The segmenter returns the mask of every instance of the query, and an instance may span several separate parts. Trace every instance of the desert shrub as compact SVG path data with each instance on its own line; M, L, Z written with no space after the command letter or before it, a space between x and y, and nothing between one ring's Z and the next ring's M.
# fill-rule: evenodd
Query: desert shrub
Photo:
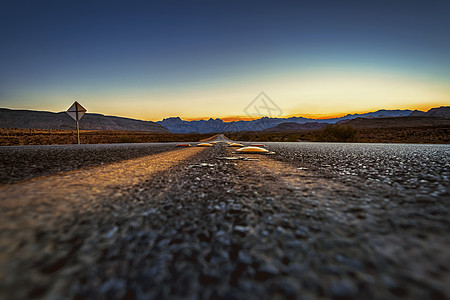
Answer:
M331 142L354 142L358 141L358 130L351 126L347 125L328 125L317 133L314 140L318 141Z
M120 135L118 139L118 143L138 143L139 141L135 136L129 135Z
M288 142L297 142L299 140L299 136L296 134L291 134L287 136L285 141Z

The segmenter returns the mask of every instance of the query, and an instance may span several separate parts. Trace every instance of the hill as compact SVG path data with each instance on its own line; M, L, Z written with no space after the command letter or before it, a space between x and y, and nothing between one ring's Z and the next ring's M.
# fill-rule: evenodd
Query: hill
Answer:
M450 117L447 118L435 117L417 116L419 117L411 116L406 117L401 117L379 118L368 119L362 118L358 118L339 122L336 124L349 125L357 129L370 128L396 128L403 127L401 128L416 127L429 127L446 126L450 126Z
M0 108L0 128L15 128L38 129L56 129L71 130L76 129L76 123L67 113L63 112L55 113L42 111L20 110L13 110L4 108ZM161 125L151 121L145 121L127 118L112 116L107 116L99 114L86 113L79 123L81 130L111 130L134 131L149 132L168 133L169 131Z
M450 118L450 106L444 106L437 108L433 108L429 110L426 114L426 116L431 117L445 117Z
M381 110L373 113L361 114L351 114L341 118L335 123L336 119L321 120L321 122L300 123L292 122L285 122L270 128L264 130L268 132L284 132L320 129L331 123L349 125L356 128L385 128L408 127L424 127L447 126L449 125L450 115L450 107L440 107L438 108L433 108L426 112L416 110L414 111L407 111L397 110L393 111Z

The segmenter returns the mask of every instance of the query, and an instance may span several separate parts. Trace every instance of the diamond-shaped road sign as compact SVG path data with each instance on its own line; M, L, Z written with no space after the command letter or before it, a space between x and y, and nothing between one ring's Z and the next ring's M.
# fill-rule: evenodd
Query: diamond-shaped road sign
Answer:
M79 121L86 112L87 110L76 101L72 104L72 106L65 112L70 115L74 120Z

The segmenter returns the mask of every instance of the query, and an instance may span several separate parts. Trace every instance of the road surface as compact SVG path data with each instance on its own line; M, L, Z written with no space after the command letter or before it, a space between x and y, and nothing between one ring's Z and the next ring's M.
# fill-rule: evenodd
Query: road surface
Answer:
M275 155L237 154L223 142L209 148L175 148L175 144L155 144L10 147L1 147L2 181L0 194L0 299L46 298L129 299L327 299L445 299L450 297L450 221L449 208L450 145L398 145L299 143L267 143L266 147ZM220 135L217 140L226 141Z

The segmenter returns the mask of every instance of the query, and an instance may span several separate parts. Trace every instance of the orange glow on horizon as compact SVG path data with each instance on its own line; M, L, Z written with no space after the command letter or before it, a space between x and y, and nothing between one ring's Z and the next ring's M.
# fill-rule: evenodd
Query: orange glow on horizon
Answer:
M338 113L334 114L295 114L283 117L285 118L296 117L301 117L311 119L325 120L326 119L339 118L344 116L348 114L349 113Z
M220 119L225 122L244 121L250 121L255 120L261 118L259 117L249 117L235 116L231 116L229 117L221 117L223 118L217 117ZM206 121L210 119L209 117L201 117L199 118L185 118L187 119L182 118L183 120L190 121L197 121L204 120ZM217 118L213 118L211 119L215 119Z
M374 112L378 110L395 110L397 109L402 110L406 110L408 109L413 111L416 110L427 112L432 108L436 108L447 105L438 104L425 104L416 106L413 108L409 107L389 108L381 108L374 110L357 111L353 111L342 113L316 114L304 114L300 113L279 117L280 118L302 117L304 118L322 120L337 118L343 117L350 114L364 114ZM216 117L225 122L244 121L250 121L262 118L260 117L236 116L231 116L227 117ZM208 120L211 118L205 117L201 117L199 118L191 118L181 119L188 121Z
M226 117L221 119L225 122L242 121L250 121L255 120L260 118L256 117L243 117L236 116L232 117Z
M413 110L411 111L417 110L426 112L433 108L437 108L445 106L448 106L441 103L435 104L426 104L418 105L412 108L410 107L387 108L381 108L373 110L357 111L351 111L343 113L342 112L338 113L322 114L292 114L284 117L284 118L295 117L302 117L306 118L322 120L343 117L350 114L364 114L374 112L380 110Z
M418 105L413 108L408 108L412 110L417 110L426 112L433 108L437 108L445 106L450 106L450 103L446 105L444 105L441 103L438 103L434 104L426 104Z

